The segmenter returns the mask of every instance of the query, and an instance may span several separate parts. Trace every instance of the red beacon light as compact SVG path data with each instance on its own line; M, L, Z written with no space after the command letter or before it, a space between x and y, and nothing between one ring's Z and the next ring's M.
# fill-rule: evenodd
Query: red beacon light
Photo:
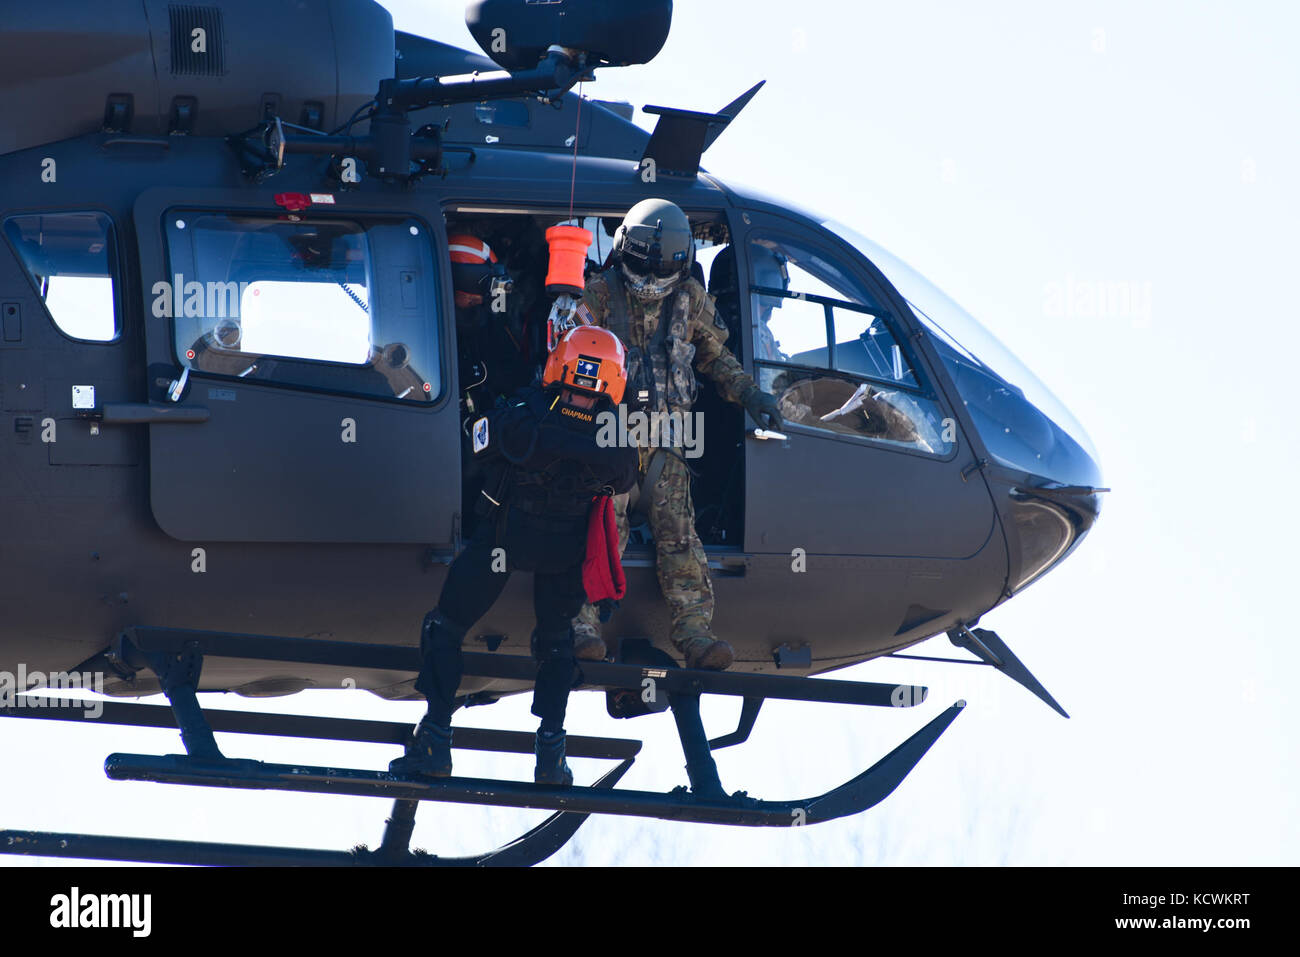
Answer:
M275 204L290 212L298 212L309 208L315 205L335 205L335 199L333 194L315 193L296 193L287 192L275 194L274 198Z

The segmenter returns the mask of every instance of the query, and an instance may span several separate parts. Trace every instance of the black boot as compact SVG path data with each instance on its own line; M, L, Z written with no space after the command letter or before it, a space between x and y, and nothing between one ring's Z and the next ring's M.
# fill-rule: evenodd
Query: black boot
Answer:
M390 773L405 777L444 778L451 776L452 770L451 748L452 740L452 730L450 726L437 724L427 714L417 726L403 756L392 761L389 766Z
M538 730L536 740L536 752L537 762L535 770L535 783L570 787L573 782L573 775L565 760L566 733L562 730L557 732L546 732Z

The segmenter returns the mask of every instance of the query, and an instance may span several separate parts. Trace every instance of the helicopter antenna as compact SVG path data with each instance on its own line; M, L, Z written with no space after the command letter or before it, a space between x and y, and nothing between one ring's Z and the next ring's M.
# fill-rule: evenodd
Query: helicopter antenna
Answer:
M764 85L766 81L761 81L726 106L718 114L712 114L648 105L643 107L643 113L658 115L659 119L646 147L643 160L653 158L659 172L670 176L692 179L698 174L700 160L703 154Z

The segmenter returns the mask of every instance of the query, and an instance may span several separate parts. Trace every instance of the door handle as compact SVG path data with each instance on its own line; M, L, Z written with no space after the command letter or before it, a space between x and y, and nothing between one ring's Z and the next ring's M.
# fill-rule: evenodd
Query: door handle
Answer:
M210 410L206 408L156 405L147 403L106 403L102 408L102 419L103 424L128 425L159 423L188 424L198 424L208 421L210 417Z
M764 429L759 428L748 431L749 437L760 440L773 440L788 441L788 436L782 433Z

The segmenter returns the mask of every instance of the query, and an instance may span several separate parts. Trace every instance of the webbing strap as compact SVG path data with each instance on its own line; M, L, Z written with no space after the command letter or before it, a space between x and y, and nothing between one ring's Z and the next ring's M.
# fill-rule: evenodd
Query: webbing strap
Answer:
M610 304L609 328L627 348L633 345L630 339L630 320L626 290L617 268L607 271L607 281L610 287Z

